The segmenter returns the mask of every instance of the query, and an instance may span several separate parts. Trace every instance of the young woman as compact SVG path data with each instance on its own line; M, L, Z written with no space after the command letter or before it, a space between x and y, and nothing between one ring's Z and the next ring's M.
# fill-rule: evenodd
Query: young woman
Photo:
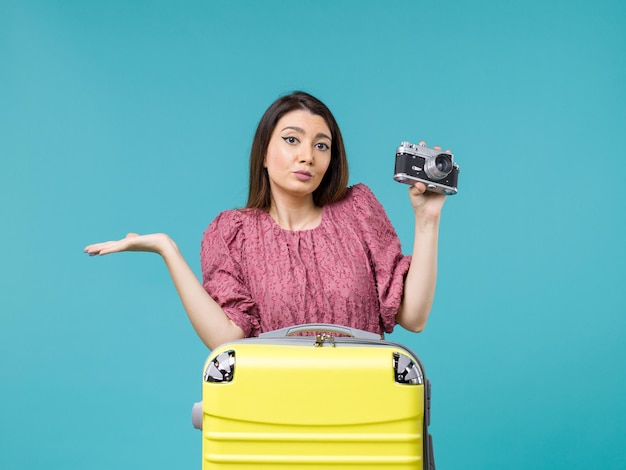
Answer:
M380 333L391 332L396 323L411 331L421 331L427 321L434 295L437 271L437 249L439 220L445 196L425 191L425 185L418 183L408 189L415 217L415 232L412 256L403 256L398 238L381 205L364 184L348 187L348 167L341 132L330 110L316 98L304 92L296 92L277 99L267 110L258 125L251 151L249 196L245 209L223 211L207 228L200 247L203 283L199 282L174 243L166 234L128 234L124 239L89 245L84 250L92 256L124 251L148 251L162 255L191 323L202 341L211 349L225 342L287 326L306 323L334 323Z

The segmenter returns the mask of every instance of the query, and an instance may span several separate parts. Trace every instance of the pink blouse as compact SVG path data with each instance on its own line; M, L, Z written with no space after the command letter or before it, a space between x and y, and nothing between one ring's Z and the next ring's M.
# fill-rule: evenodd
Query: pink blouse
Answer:
M280 228L266 211L258 210L229 210L221 213L208 227L204 234L201 246L201 263L204 287L234 323L241 327L246 337L289 326L307 323L333 323L378 333L391 332L396 322L395 317L402 298L404 279L409 267L411 257L402 255L400 242L382 206L367 186L358 184L348 189L348 194L342 201L324 206L320 225L311 230L291 231Z

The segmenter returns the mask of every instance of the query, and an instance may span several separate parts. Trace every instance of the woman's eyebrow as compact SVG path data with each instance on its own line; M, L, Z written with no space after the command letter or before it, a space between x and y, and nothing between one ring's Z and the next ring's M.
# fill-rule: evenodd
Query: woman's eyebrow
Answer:
M301 128L296 126L286 126L286 127L282 129L282 131L289 130L294 130L302 134L306 133L305 132L304 129Z
M294 130L299 133L304 134L305 134L305 130L297 126L286 126L286 127L282 129L282 131L289 130ZM331 137L330 137L324 133L320 133L322 132L316 134L315 138L325 138L332 142L332 141Z

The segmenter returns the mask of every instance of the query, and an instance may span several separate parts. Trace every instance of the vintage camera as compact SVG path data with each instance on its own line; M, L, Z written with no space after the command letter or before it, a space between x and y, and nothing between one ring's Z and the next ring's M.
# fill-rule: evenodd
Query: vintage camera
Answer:
M423 182L428 190L447 195L453 195L457 193L457 184L459 167L454 161L454 156L441 150L429 148L424 145L413 144L403 141L396 151L394 179L399 182L412 185L417 182Z

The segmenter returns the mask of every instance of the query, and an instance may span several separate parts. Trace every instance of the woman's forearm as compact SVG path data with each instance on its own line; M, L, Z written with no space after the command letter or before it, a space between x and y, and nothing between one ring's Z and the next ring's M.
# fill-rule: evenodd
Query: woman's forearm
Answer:
M213 349L223 343L244 337L243 331L229 319L222 309L206 291L184 259L175 243L169 237L167 243L164 243L160 253L164 260L186 312L193 327L200 338L209 348Z
M431 216L424 219L416 216L414 242L411 264L405 279L403 297L397 316L397 322L406 329L417 332L421 331L425 326L433 303L437 278L438 233L439 229L439 216Z

